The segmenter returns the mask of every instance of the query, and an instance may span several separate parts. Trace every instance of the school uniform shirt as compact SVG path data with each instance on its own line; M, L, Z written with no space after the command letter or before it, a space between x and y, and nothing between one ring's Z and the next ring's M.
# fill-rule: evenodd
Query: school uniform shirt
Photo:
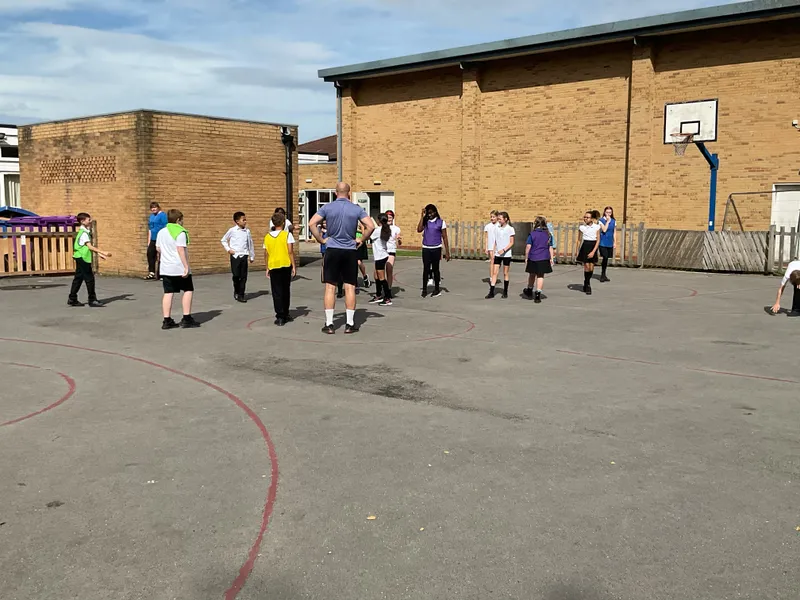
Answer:
M551 260L550 251L550 233L545 229L534 229L527 238L526 245L530 245L530 250L527 258L531 261Z
M397 240L401 232L401 230L398 226L394 225L389 225L392 233L388 242L387 243L387 251L390 253L395 253L397 250ZM375 230L378 231L378 229Z
M160 267L159 271L162 276L183 276L184 272L184 267L177 250L178 246L184 248L187 253L187 264L188 260L187 236L183 231L174 239L166 227L157 234L156 244L160 253Z
M501 250L509 246L510 244L511 237L515 236L515 231L513 227L509 225L502 227L496 227L495 238L495 256L500 257L512 257L512 250L510 247L505 253L500 253Z
M601 232L600 237L600 247L613 248L614 244L614 234L616 223L615 219L611 218L609 223L608 228L606 232ZM600 220L600 223L605 224L607 219L603 216Z
M487 251L495 249L495 243L496 231L499 226L496 222L495 224L491 223L486 224L484 228L484 233L487 233L487 245L486 249Z
M255 261L255 252L253 240L249 228L243 229L237 225L228 230L220 241L227 252L234 251L234 258L249 256L251 262Z
M285 221L284 230L288 231L292 228L292 224L290 220L286 219ZM274 231L275 227L271 219L270 220L270 231Z
M590 225L584 224L580 225L579 229L583 236L583 241L597 241L598 237L598 233L601 228L599 224L594 223Z
M796 260L789 263L781 284L785 286L789 282L790 276L794 271L800 271L800 260Z
M380 228L376 228L370 238L372 243L373 257L375 261L379 261L388 258L389 254L388 247L388 241L382 240L380 236L381 230Z

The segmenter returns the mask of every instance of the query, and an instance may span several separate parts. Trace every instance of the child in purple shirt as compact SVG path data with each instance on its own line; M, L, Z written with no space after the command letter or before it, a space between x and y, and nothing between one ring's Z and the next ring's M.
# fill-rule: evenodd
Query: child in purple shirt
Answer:
M528 237L526 244L526 253L527 257L526 270L528 274L528 286L522 293L529 298L533 297L535 303L541 303L544 274L552 273L553 253L553 248L551 244L551 236L547 226L547 221L542 215L534 220L534 228ZM533 290L535 286L535 294Z

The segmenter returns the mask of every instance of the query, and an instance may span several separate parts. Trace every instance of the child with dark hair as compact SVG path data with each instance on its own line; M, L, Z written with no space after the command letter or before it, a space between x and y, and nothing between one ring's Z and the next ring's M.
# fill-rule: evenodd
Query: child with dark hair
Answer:
M793 294L792 309L788 316L795 317L800 317L800 260L795 260L789 263L789 264L779 287L776 302L771 308L771 314L775 315L779 312L781 299L783 293L787 283L791 283L793 290Z
M158 233L156 243L160 259L160 271L164 292L162 303L162 310L163 318L162 329L166 330L178 327L185 328L195 328L201 326L191 315L194 288L188 256L189 235L187 230L183 227L183 213L176 209L170 209L167 214L168 225ZM172 319L171 312L173 297L175 293L182 293L182 301L183 317L179 325Z
M535 219L534 228L528 237L526 245L526 254L527 258L526 269L528 276L528 286L522 293L527 297L533 297L535 303L541 303L544 275L552 272L554 253L551 237L545 217L540 216Z
M612 206L608 206L604 209L602 218L599 221L601 228L599 252L602 259L602 268L600 282L607 282L611 280L607 276L607 270L609 259L613 258L616 245L616 222L614 216L614 212Z
M251 233L247 226L247 220L244 212L238 211L233 216L234 226L227 231L221 240L221 244L230 256L230 262L235 300L243 303L247 302L245 295L248 272L248 259L251 264L255 259L255 251Z
M440 216L437 207L429 203L422 211L420 220L417 227L417 232L422 234L423 283L422 288L422 297L428 297L428 282L432 273L434 286L433 298L441 296L440 285L441 278L440 269L440 263L442 256L442 251L444 247L444 257L446 261L450 261L449 245L446 222Z
M293 233L294 228L292 223L286 216L286 210L280 206L275 209L274 213L279 213L283 215L285 219L284 229L290 233ZM275 225L272 219L270 221L270 231L275 231Z
M97 299L95 288L95 278L92 266L92 253L96 253L103 260L111 257L111 253L105 252L91 244L91 216L87 213L83 212L78 214L76 218L80 225L73 242L73 257L75 264L75 274L68 298L68 306L81 307L85 305L78 300L78 293L82 284L86 284L89 306L94 308L104 306Z
M373 254L375 262L376 284L376 289L378 293L369 301L373 304L376 303L382 306L392 306L392 293L386 277L386 267L389 257L388 244L392 236L392 231L386 214L382 213L378 216L378 222L380 229L376 228L371 237L372 241Z
M583 219L583 223L579 228L581 236L578 242L576 263L584 265L584 280L583 291L588 295L592 295L591 284L591 280L594 268L598 261L598 248L600 239L599 234L601 227L595 220L595 215L599 216L599 212L595 210L585 212Z

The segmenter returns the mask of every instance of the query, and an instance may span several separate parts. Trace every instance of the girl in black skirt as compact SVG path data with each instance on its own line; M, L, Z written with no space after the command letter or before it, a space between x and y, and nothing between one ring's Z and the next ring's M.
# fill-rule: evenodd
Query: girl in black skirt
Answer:
M597 211L588 211L584 214L583 223L579 228L582 235L578 243L577 252L577 258L576 262L584 265L584 281L583 290L587 295L591 295L591 281L595 264L598 262L598 249L600 238L599 232L601 227L596 221L595 212L599 218Z
M535 219L534 228L527 239L526 254L527 258L526 271L529 275L529 281L528 288L524 291L524 295L529 298L533 296L535 303L541 303L544 275L552 273L553 253L550 236L545 217L540 216Z

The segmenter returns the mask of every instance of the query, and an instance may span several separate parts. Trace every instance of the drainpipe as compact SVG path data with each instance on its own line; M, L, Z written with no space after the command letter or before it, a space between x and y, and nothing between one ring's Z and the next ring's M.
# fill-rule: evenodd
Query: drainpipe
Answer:
M336 81L335 84L337 103L337 175L338 181L343 181L343 166L342 143L342 102L343 104L342 94L343 88L340 82Z
M285 147L285 159L286 163L285 167L286 185L286 213L287 219L291 221L293 217L292 213L292 209L294 201L293 190L293 165L292 154L294 147L294 137L288 127L281 127L281 140Z

